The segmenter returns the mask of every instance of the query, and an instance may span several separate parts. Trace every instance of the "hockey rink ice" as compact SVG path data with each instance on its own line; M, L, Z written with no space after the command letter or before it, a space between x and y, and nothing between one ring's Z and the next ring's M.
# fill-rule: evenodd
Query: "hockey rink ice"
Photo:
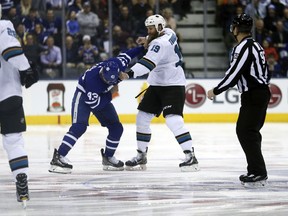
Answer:
M173 136L165 124L153 124L151 144L148 151L148 162L146 171L102 171L100 148L104 148L107 131L99 125L90 125L86 133L79 140L68 156L74 167L72 174L57 174L48 172L49 164L53 153L53 149L58 147L69 126L28 126L28 131L24 133L25 140L30 162L30 178L29 182L30 196L26 210L16 201L15 188L8 165L6 153L3 148L1 138L0 153L0 216L84 216L99 215L132 216L203 216L236 216L241 215L266 216L288 216L288 123L266 123L261 131L263 139L262 148L269 176L268 184L265 188L247 189L240 184L238 177L246 172L246 164L245 157L235 133L235 123L195 123L186 125L191 133L196 154L201 170L197 172L181 172L178 165L185 157ZM115 156L124 161L136 156L135 124L124 124L124 133Z

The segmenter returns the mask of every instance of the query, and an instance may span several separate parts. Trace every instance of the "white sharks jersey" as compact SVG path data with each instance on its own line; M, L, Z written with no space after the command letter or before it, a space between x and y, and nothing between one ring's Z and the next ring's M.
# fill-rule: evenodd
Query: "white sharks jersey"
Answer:
M185 75L182 66L182 62L183 58L178 45L177 41L177 37L174 31L168 28L164 29L165 34L151 41L149 45L148 50L144 57L137 62L131 69L132 69L134 73L134 77L141 76L145 74L149 73L147 81L150 85L155 86L184 86L186 83Z
M0 101L1 101L12 96L22 96L22 88L20 83L20 79L19 70L27 70L30 66L28 61L24 54L20 44L16 37L16 33L12 23L7 20L0 20L0 54L1 52L0 59Z

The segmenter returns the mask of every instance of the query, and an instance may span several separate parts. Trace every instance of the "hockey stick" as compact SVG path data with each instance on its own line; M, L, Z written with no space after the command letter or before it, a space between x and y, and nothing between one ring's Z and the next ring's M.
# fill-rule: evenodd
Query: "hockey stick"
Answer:
M140 92L140 93L135 96L135 98L137 98L147 90L148 88L145 89Z

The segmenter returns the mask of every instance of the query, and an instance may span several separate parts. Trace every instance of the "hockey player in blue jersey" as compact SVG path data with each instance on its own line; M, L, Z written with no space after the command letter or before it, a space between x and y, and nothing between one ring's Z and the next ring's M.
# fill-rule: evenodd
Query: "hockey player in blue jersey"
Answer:
M112 99L112 93L118 90L117 84L123 79L127 77L126 73L123 73L132 59L142 53L144 49L143 47L136 47L118 55L118 56L99 63L87 70L79 79L78 83L72 102L72 108L71 112L72 118L72 125L67 133L66 133L58 150L54 150L53 158L50 163L51 166L49 170L50 172L59 173L71 173L73 167L65 157L75 144L78 139L84 134L87 128L89 118L91 111L103 127L107 127L108 133L105 150L101 148L103 170L124 170L124 163L113 156L116 150L123 132L123 126L119 120L118 115L111 101Z

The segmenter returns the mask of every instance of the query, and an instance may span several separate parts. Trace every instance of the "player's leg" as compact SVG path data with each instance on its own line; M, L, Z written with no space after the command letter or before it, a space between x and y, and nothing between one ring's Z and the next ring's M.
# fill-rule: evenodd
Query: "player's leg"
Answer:
M1 131L3 143L4 148L7 153L10 167L12 173L16 184L16 190L17 200L24 203L24 208L26 205L26 200L29 200L28 179L28 157L26 152L24 148L24 140L22 134L23 131L26 131L26 125L23 107L22 104L22 97L14 96L0 102L0 113Z
M126 168L126 170L146 170L147 158L147 152L149 143L151 139L151 132L150 125L151 121L155 115L153 114L144 112L139 110L139 111L136 118L136 128L137 148L137 153L136 157L133 157L132 159L125 162Z
M101 149L102 160L103 170L108 171L108 170L115 171L120 171L124 170L124 163L120 160L119 160L114 157L115 151L116 151L123 133L123 127L119 120L119 118L115 108L112 103L108 103L103 109L95 111L93 111L93 113L96 117L103 127L107 127L108 131L108 135L106 139L106 143L105 150Z
M198 171L199 169L198 165L198 161L195 156L194 149L192 146L192 139L189 130L185 127L184 123L183 114L183 110L185 99L185 86L170 86L166 87L161 87L160 92L163 106L163 115L166 121L166 124L170 130L174 135L185 156L184 162L178 164L182 171Z
M150 124L153 117L160 115L162 110L160 100L156 92L158 87L149 86L142 99L138 107L138 111L136 119L136 128L137 150L137 155L130 160L125 162L126 170L146 170L148 145L149 145L151 138L151 131Z
M89 106L85 104L84 100L84 96L82 92L76 91L73 98L72 103L72 110L71 114L72 118L72 124L68 132L64 136L58 150L56 148L54 151L53 157L50 163L50 167L49 172L60 173L71 173L73 167L70 163L66 156L76 143L79 138L84 134L87 128L90 114L90 110Z

